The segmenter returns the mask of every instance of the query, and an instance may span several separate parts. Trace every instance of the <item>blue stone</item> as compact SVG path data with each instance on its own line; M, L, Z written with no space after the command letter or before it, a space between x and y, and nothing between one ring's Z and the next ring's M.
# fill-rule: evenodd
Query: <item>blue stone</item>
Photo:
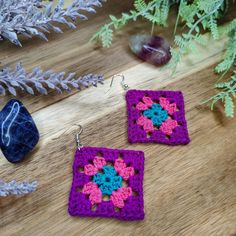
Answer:
M13 99L7 103L0 113L0 147L4 155L8 161L14 163L22 161L29 152L35 147L39 140L39 133L37 128L30 114L21 102L17 100Z

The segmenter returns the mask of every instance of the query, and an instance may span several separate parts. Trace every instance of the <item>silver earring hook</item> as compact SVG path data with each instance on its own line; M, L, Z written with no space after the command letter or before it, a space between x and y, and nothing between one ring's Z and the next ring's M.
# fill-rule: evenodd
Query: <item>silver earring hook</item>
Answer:
M79 130L77 134L76 135L77 148L80 150L83 146L81 143L80 136L81 135L83 131L83 127L82 126L78 124L73 124L79 127Z
M113 84L114 78L117 77L121 77L122 78L120 83L122 87L125 91L129 89L128 83L127 85L125 82L125 76L122 74L115 74L117 75L113 75L112 78L110 85L110 90Z
M79 127L79 130L78 131L75 135L75 140L77 144L77 148L80 150L83 146L81 143L80 139L80 135L81 135L83 131L83 127L79 124L73 124L72 127L75 126ZM59 137L53 138L53 140L56 140L57 139L66 133L72 128L70 126L70 128L64 131Z

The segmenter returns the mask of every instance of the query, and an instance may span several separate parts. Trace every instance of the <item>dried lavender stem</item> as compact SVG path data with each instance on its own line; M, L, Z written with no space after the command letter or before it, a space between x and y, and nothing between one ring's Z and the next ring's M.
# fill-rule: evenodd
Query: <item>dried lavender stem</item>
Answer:
M47 95L49 89L55 90L59 93L62 93L62 91L70 92L72 88L79 89L83 87L93 86L97 86L99 84L103 84L104 77L102 75L90 74L86 75L76 78L74 73L69 73L66 77L65 72L60 72L58 73L51 70L46 71L42 71L39 67L33 69L32 73L27 73L24 69L20 63L18 63L15 69L7 68L3 68L0 72L0 95L5 95L8 90L12 95L16 96L17 92L16 91L16 87L27 93L34 95L34 89L38 91L39 93Z
M37 186L37 181L29 182L17 182L14 180L8 183L7 183L2 180L0 180L0 197L5 197L10 195L14 195L19 196L27 194L32 192L36 190Z
M62 33L62 32L59 26L54 26L54 23L64 24L71 28L76 28L74 22L78 19L83 20L87 20L87 17L83 14L79 12L96 13L94 7L99 7L103 4L100 4L105 0L74 0L72 4L66 8L64 8L64 0L59 0L55 8L52 5L52 3L44 3L40 0L0 0L0 39L7 39L16 45L21 46L21 44L18 38L18 34L22 34L27 37L31 38L32 36L36 36L45 40L47 40L45 32L53 31L58 33Z

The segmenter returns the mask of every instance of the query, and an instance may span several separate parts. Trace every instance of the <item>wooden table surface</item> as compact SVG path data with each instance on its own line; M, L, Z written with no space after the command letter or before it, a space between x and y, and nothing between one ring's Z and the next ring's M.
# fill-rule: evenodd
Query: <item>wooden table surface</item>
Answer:
M236 235L236 156L235 141L236 124L235 119L225 119L222 106L217 106L215 112L211 112L207 107L201 105L202 101L214 94L213 84L217 78L212 71L212 67L220 60L225 39L210 43L207 49L199 47L199 53L186 56L179 66L176 76L171 78L170 71L160 69L141 61L131 54L127 45L129 36L147 27L146 23L141 22L131 24L116 36L114 43L110 49L101 49L88 41L92 33L102 25L108 14L118 14L129 9L133 2L114 0L107 3L88 21L78 25L78 30L71 30L64 28L65 34L50 33L48 43L35 38L31 40L22 39L23 48L16 47L8 42L1 42L0 47L1 54L0 59L2 65L13 66L20 60L28 71L36 66L41 66L44 70L51 69L68 72L74 71L79 75L90 73L103 73L106 78L105 83L97 88L91 87L80 92L75 91L71 94L58 95L52 91L48 96L32 96L19 94L18 98L22 101L32 114L41 135L40 142L29 158L22 163L15 165L8 163L1 153L0 164L0 177L6 181L15 179L19 181L28 180L37 180L39 184L37 191L24 197L8 197L0 199L0 236L45 235L153 235ZM73 137L77 129L73 124L81 124L85 130L81 138L84 145L89 146L144 150L145 154L144 195L146 220L138 222L124 222L113 219L93 218L73 218L67 214L68 198L72 177L72 166L76 145ZM185 96L186 114L191 141L189 145L174 147L156 144L129 144L127 140L127 119L124 92L116 80L112 89L107 94L112 74L123 73L130 87L137 89L155 89L182 90ZM171 40L172 36L171 26L175 18L174 17L168 29L158 29L158 33ZM11 96L0 97L1 108Z

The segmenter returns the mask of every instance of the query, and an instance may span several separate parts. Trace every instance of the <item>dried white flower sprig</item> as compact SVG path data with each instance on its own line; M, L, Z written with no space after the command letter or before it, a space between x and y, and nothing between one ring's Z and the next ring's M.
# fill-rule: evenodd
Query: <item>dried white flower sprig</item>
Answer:
M62 93L64 91L70 92L72 88L81 89L82 87L97 86L97 84L103 84L104 79L103 75L89 74L75 79L75 73L70 73L66 76L64 71L58 73L51 70L46 71L42 71L39 67L33 69L32 73L27 73L19 62L14 69L8 67L0 70L0 95L5 95L8 90L12 95L16 96L17 92L16 91L16 87L27 93L34 95L34 90L36 90L42 94L48 94L49 89L55 90L59 93Z
M29 182L17 182L14 180L8 183L7 183L0 179L0 197L3 197L11 195L16 195L18 196L27 194L32 192L36 190L37 186L37 181Z
M71 28L76 28L75 24L73 23L76 19L87 20L87 18L84 14L80 13L81 11L85 12L94 13L96 12L94 7L99 7L104 0L74 0L70 6L66 8L64 6L64 0L58 0L56 7L52 7L52 3L42 3L42 0L0 0L0 39L8 39L13 43L17 45L22 46L18 38L18 34L22 34L30 38L34 36L47 40L45 32L53 31L58 33L62 33L61 29L53 24L57 23L64 24Z

